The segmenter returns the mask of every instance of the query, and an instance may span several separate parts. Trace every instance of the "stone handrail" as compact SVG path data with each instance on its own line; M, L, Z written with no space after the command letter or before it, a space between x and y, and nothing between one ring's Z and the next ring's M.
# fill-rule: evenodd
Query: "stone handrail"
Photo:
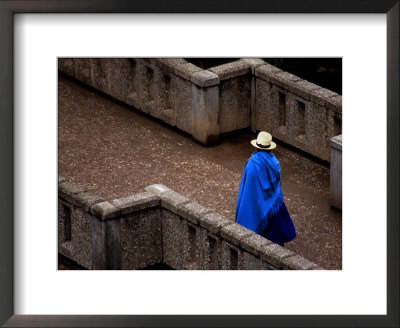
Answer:
M121 269L128 270L145 268L158 263L163 263L175 269L210 270L323 270L319 266L289 250L271 242L238 224L198 204L162 185L152 185L145 188L145 192L122 198L106 201L75 184L59 177L58 212L58 252L88 269Z
M195 140L206 145L217 142L221 134L251 127L253 131L267 130L273 134L276 138L329 162L329 139L341 133L341 96L286 72L280 70L260 59L241 59L204 70L180 58L167 58L163 59L151 58L146 59L134 58L59 58L59 70L117 99L192 135Z

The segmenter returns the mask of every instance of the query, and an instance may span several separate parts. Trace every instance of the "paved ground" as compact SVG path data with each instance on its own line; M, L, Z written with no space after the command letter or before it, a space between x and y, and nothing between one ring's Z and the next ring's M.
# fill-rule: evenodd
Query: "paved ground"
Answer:
M90 89L86 88L74 81L60 75L59 82L59 174L91 190L106 199L112 199L126 196L143 191L145 186L157 183L163 184L193 200L229 218L234 220L237 193L243 168L248 158L254 150L249 141L255 137L253 133L247 132L226 136L221 144L211 147L204 147L198 144L189 136ZM342 253L342 226L341 213L329 207L329 167L311 158L279 144L275 153L281 164L282 178L282 188L286 204L297 231L297 238L284 246L328 269L341 269Z

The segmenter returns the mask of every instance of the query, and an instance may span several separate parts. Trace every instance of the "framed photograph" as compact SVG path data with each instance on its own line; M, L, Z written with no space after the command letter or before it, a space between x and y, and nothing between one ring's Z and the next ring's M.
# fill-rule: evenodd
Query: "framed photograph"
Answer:
M340 6L334 1L303 3L297 1L271 2L194 3L189 5L176 2L95 1L81 4L67 1L0 1L1 40L1 130L0 189L2 212L0 223L1 274L0 279L0 323L5 326L135 326L294 326L399 326L398 268L399 124L398 86L399 2L355 1ZM335 270L216 270L198 270L188 264L185 268L194 270L163 271L157 270L113 270L131 266L125 261L107 262L114 254L99 253L95 263L88 262L84 251L72 254L68 253L69 232L68 219L62 224L62 253L87 268L111 270L57 270L57 214L57 173L61 172L57 156L63 156L61 168L67 175L76 166L71 149L95 167L102 155L101 147L87 155L75 137L69 137L74 130L99 129L98 140L103 140L106 125L115 123L105 110L93 104L104 116L98 119L88 111L85 126L79 126L79 118L86 114L68 107L71 102L76 109L93 100L89 91L73 92L68 83L68 58L85 58L98 68L100 84L102 64L118 73L118 65L128 63L129 69L142 69L141 83L157 77L167 90L177 83L176 77L157 69L166 63L153 58L191 58L177 66L203 67L202 58L233 58L238 71L249 68L257 78L267 78L267 73L252 66L257 58L333 57L343 59L343 133L345 137L343 167L343 261L339 263L315 247L313 256L317 261L322 257ZM109 94L117 99L122 91L122 102L131 102L136 108L138 90L152 103L152 88L135 90L115 79ZM197 85L189 87L196 96L196 87L212 87L212 79L227 74L211 65L209 76L190 79ZM168 94L158 94L165 109L159 113L150 107L145 111L168 123L171 98ZM111 213L101 201L88 206L89 212L103 220ZM127 209L116 198L126 195L109 187L112 207ZM122 120L116 123L127 137L125 147L143 136L132 136ZM238 93L227 97L220 92L219 106L234 109L228 102L240 94L240 87ZM195 131L189 132L200 143L208 143L214 135L211 128L209 137ZM59 203L68 215L68 188L72 187L64 179L65 195ZM332 118L332 133L342 131L341 115ZM85 83L85 60L78 61L80 76L72 76ZM132 58L117 63L96 61L95 57L112 58ZM151 192L159 193L150 187L143 202L160 201ZM299 95L295 102L300 113L308 109ZM277 93L277 108L286 103L284 92ZM178 246L171 242L173 256L169 262L174 268ZM296 128L300 138L306 128L300 118ZM151 142L154 131L150 128L142 133ZM103 183L113 186L112 172ZM188 222L189 236L197 227ZM314 156L326 158L327 153L317 151ZM284 266L308 264L286 261ZM173 71L181 77L186 75L174 66ZM217 123L230 130L220 116ZM64 106L62 115L56 113L60 103ZM172 208L177 200L164 200ZM108 171L103 162L96 170ZM179 126L186 127L181 114ZM167 149L159 155L168 159ZM239 124L240 118L235 116L233 124ZM85 248L85 238L82 234L81 245ZM333 247L326 241L325 251ZM236 256L231 249L230 262ZM236 91L236 81L229 85ZM224 180L224 170L217 170ZM64 75L57 77L59 67ZM260 138L260 146L268 141ZM202 97L210 97L203 90Z

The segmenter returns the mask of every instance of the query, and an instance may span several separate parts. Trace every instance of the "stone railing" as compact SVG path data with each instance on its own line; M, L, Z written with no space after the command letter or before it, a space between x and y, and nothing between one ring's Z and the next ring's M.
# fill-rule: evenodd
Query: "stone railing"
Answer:
M268 130L276 138L329 162L330 138L341 133L341 96L272 66L260 59L241 59L204 70L182 59L174 58L159 59L119 58L110 59L104 58L59 58L59 70L117 99L192 135L194 139L205 145L217 142L221 134L251 127L253 131Z
M335 137L331 138L331 146L330 177L330 202L331 206L341 210L342 208L342 135L340 135Z
M196 203L162 185L154 185L146 187L146 191L129 197L106 201L86 191L77 185L59 178L58 211L58 252L88 269L120 269L129 270L146 268L155 264L165 264L174 269L209 270L323 270L319 266L296 254L266 239L212 211Z
M335 136L341 134L342 110L342 96L277 68L267 63L255 68L255 107L252 111L252 130L267 130L278 139L326 161L330 161L330 139Z

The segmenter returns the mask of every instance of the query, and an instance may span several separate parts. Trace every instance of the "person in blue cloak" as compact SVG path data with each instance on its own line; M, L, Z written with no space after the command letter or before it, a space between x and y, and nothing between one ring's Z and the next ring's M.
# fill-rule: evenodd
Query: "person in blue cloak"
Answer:
M236 208L236 222L249 229L282 246L296 237L296 232L294 226L284 202L281 190L281 184L280 167L279 162L271 151L276 148L276 143L272 141L272 135L263 131L258 134L257 139L251 141L251 144L257 149L248 160L243 172L238 194Z

